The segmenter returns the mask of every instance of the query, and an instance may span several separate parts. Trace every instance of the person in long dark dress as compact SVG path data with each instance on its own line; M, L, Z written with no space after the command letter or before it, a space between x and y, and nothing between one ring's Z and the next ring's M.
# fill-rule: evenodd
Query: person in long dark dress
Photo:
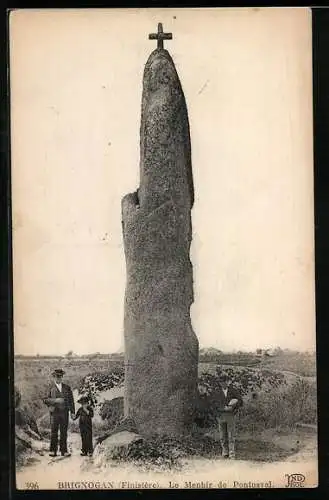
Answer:
M89 403L89 398L83 395L78 401L81 405L76 414L74 420L79 419L79 426L81 438L82 445L81 450L81 456L92 456L93 452L93 448L92 425L92 419L94 415L93 409Z

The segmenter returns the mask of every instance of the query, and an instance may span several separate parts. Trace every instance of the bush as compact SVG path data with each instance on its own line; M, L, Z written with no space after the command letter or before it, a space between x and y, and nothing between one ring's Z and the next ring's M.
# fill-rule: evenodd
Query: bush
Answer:
M109 401L104 401L104 402L100 410L100 415L102 419L107 421L108 429L111 430L121 421L124 415L124 406L122 397L114 398Z
M150 441L138 440L132 443L128 446L117 447L113 449L110 458L118 462L132 462L136 465L151 466L155 466L166 469L179 466L180 451L176 449L172 440L169 442L165 439L161 441Z
M107 458L119 462L131 462L138 466L143 466L143 468L149 468L170 469L175 468L180 469L182 465L182 459L193 456L213 457L218 456L221 452L221 447L218 442L207 436L196 434L179 439L170 437L157 437L147 440L143 439L139 439L126 446L117 446L107 452Z
M233 384L240 392L244 400L244 405L239 411L238 426L243 430L254 431L269 428L292 428L298 423L316 424L317 418L317 395L315 383L299 378L293 384L288 385L283 374L278 372L273 372L269 370L254 370L246 368L225 368L218 366L215 374L203 373L199 378L199 393L195 416L195 423L202 428L210 428L215 426L217 415L212 404L212 396L220 389L219 376L222 372L229 376Z
M285 378L281 373L273 372L269 370L255 370L248 368L236 368L217 366L214 375L206 372L200 376L198 381L199 393L195 414L195 423L202 428L210 428L216 425L216 420L217 414L212 403L212 398L220 388L219 378L222 373L228 375L234 387L239 390L244 399L244 407L243 411L247 411L246 406L247 401L254 398L261 390L266 393L278 388L287 384Z
M209 395L219 390L220 386L219 379L220 375L224 374L228 376L234 387L236 387L240 392L244 396L248 394L259 390L263 387L270 390L274 387L279 387L286 382L284 375L278 372L273 372L269 370L255 370L248 368L236 368L217 366L214 375L206 372L201 375L198 382L200 392Z
M240 413L239 427L243 429L249 429L253 430L270 428L281 429L293 428L298 423L317 424L317 401L316 388L315 384L298 378L292 385L279 388L275 388L271 391L261 391L258 396L247 402Z
M124 381L124 368L120 366L116 366L110 372L94 372L82 378L79 382L78 386L78 390L80 394L87 394L94 405L98 404L97 403L97 393L108 390L118 386L122 385Z
M26 405L21 405L22 398L21 394L18 388L15 385L14 392L15 414L15 425L24 428L29 428L37 434L39 434L39 430L35 419L33 414Z

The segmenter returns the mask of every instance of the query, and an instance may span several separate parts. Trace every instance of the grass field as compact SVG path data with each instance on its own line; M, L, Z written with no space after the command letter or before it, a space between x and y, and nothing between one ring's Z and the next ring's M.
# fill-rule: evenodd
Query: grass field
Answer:
M56 358L30 357L32 358L16 358L14 364L14 383L21 393L22 397L22 406L26 407L38 418L47 410L41 399L46 395L47 388L52 379L51 374L53 370L59 366L65 371L65 382L69 384L73 389L78 388L80 381L87 375L96 371L106 373L110 372L119 366L122 366L122 362L109 359L109 357L91 359L87 358L60 359Z
M53 357L23 357L17 356L14 361L14 383L20 391L22 396L22 404L37 418L44 414L46 409L42 401L50 381L53 369L59 366L65 370L65 381L74 389L78 388L81 381L86 375L93 373L110 373L123 367L123 356L114 355L101 355L97 356L65 358ZM265 370L288 372L304 377L315 377L316 369L316 363L315 356L307 353L283 352L279 356L261 358L257 364L251 363L250 370L256 370L260 373ZM217 365L229 366L238 373L244 367L250 366L250 356L231 353L226 354L222 353L213 361L204 362L201 357L199 365L199 376L205 373L215 375Z
M261 364L269 369L276 370L285 371L289 371L301 376L306 377L316 377L316 358L315 354L303 353L289 352L277 356L269 357L264 359Z
M234 385L240 391L244 401L237 423L240 455L248 460L277 460L304 446L304 438L299 429L299 425L310 425L315 430L317 421L317 399L315 375L315 358L308 354L290 352L271 357L262 357L255 363L250 363L250 356L238 354L221 355L214 361L205 361L201 359L199 363L199 395L196 407L195 422L198 428L208 435L216 431L217 421L211 401L219 383L219 373L227 373ZM42 400L52 379L51 374L55 367L61 367L65 372L65 381L71 386L75 393L89 391L90 383L95 385L100 397L98 418L93 421L94 437L102 436L117 425L123 416L123 406L122 399L123 391L124 365L123 358L109 356L99 356L64 358L41 357L15 357L15 384L21 395L20 407L25 415L36 421L43 440L49 440L49 416L48 411ZM79 436L77 422L70 422L69 432L73 438ZM109 397L108 392L119 390L120 394ZM24 462L24 454L15 449ZM114 402L118 407L115 412ZM278 440L279 446L273 445ZM289 444L286 451L284 444ZM294 440L299 444L295 447Z

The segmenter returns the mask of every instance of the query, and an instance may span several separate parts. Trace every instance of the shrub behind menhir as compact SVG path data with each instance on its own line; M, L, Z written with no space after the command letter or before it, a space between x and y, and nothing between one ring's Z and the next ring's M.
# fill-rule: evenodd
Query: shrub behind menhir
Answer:
M212 397L220 387L219 380L220 373L228 374L234 386L240 391L245 403L239 412L238 427L242 430L258 430L270 428L293 428L297 423L316 424L317 420L317 394L315 382L310 382L302 378L297 378L294 383L288 384L283 374L279 372L273 372L269 370L254 370L246 368L238 369L217 367L215 375L207 373L202 374L199 379L199 394L195 419L197 425L202 428L211 428L216 426L217 417L212 404Z
M211 400L220 387L219 376L222 372L228 374L234 386L240 391L244 401L244 407L239 411L238 426L241 430L251 431L271 428L276 429L293 428L297 423L316 424L317 420L317 400L316 383L298 377L292 384L288 384L283 373L266 370L255 370L248 368L223 367L218 366L215 374L204 373L199 377L198 384L199 391L195 414L195 424L200 429L206 430L217 427L217 415ZM123 398L119 397L103 403L100 414L110 431L123 419Z
M293 429L298 423L311 424L316 425L317 421L317 407L316 384L302 379L297 379L293 384L280 388L273 389L272 391L262 392L255 398L249 400L241 411L238 424L241 429L257 429L261 428L266 429L270 428L281 429Z
M118 397L108 401L104 401L100 410L100 414L101 418L107 422L109 431L115 428L118 423L122 420L124 413L124 403L122 397Z

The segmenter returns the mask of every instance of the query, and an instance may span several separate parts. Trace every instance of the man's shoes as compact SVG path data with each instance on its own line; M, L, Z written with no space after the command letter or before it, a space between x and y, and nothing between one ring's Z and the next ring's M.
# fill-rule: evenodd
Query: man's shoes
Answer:
M224 450L223 452L222 450L222 457L224 458L228 458L229 456L229 455L228 451Z
M88 454L89 457L92 457L93 455L92 451L91 453L90 451Z
M49 456L52 457L56 457L57 455L57 453L53 452L49 453Z
M87 453L83 452L81 452L80 455L83 456L87 456Z
M71 456L71 453L67 452L62 452L61 455L65 457L67 457Z

